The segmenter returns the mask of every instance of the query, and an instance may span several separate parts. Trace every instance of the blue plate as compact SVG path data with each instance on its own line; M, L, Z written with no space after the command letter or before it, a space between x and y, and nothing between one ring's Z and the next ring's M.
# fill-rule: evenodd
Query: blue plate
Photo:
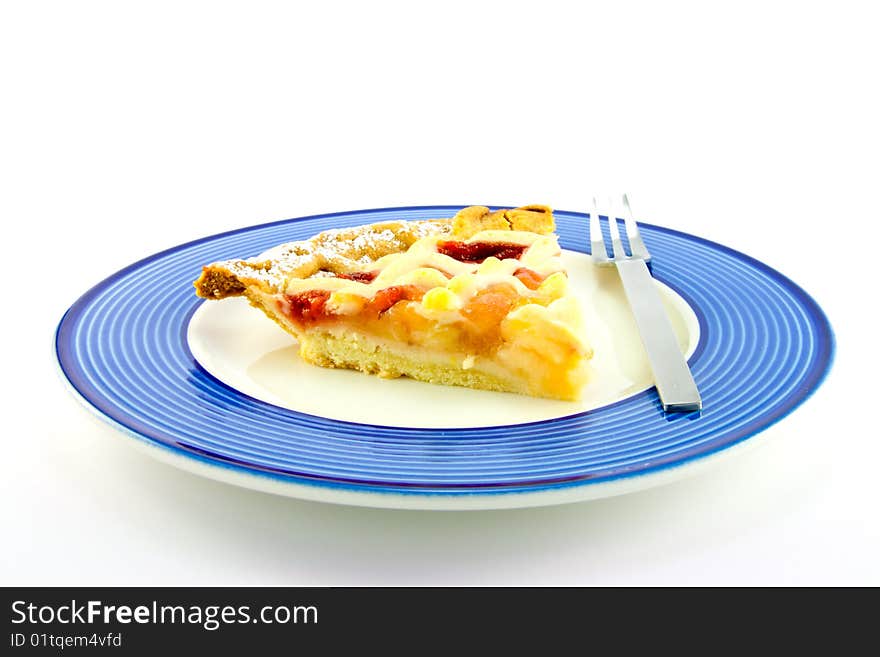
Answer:
M662 483L710 462L791 412L818 387L831 365L835 343L829 322L814 300L788 278L748 256L701 238L647 224L639 225L654 259L653 274L687 300L700 321L700 342L689 362L705 403L703 413L664 415L654 388L600 409L558 419L503 427L448 429L400 428L348 423L287 410L245 395L212 377L194 360L186 341L187 324L201 302L191 286L204 263L230 258L254 256L279 243L309 237L322 230L394 219L421 219L452 215L461 205L380 209L322 215L250 227L209 237L166 250L127 267L90 289L66 312L56 331L56 351L64 376L88 405L157 457L206 476L257 489L311 499L376 506L419 508L496 508L557 503L620 493ZM587 252L587 215L556 210L557 230L563 248Z

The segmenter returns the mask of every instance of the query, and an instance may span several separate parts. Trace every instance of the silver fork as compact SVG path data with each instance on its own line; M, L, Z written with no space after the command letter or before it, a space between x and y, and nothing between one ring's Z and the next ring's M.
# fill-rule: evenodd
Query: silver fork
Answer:
M616 265L644 345L664 411L669 412L687 412L700 410L702 406L700 395L686 361L681 352L670 321L662 304L660 295L647 265L651 257L641 237L637 224L633 219L627 195L622 196L625 228L630 246L631 255L626 255L616 219L613 214L613 204L609 203L609 212L603 214L608 217L613 257L609 258L601 230L599 206L594 196L590 217L590 234L593 259L601 266Z

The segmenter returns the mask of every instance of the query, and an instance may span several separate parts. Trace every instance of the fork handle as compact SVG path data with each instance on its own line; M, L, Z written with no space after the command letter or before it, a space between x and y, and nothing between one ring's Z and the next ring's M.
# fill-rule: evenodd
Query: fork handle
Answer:
M671 412L700 410L702 406L701 399L692 375L682 354L671 323L663 306L660 294L644 260L639 259L617 260L616 265L641 336L654 377L655 382L664 411Z

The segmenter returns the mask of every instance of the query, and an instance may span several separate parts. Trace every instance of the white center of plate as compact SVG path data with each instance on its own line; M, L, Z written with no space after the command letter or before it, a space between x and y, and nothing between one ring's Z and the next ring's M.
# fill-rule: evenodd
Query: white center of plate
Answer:
M601 407L636 394L653 386L650 368L615 268L597 266L587 254L563 251L562 261L570 277L571 289L581 302L588 339L594 350L590 379L578 403L526 397L519 395L429 384L405 378L384 379L349 370L326 369L308 364L299 357L296 340L240 297L202 304L192 317L188 330L188 344L195 358L213 376L246 395L287 409L336 420L376 425L419 428L450 428L510 425L558 418ZM683 353L690 357L699 342L699 321L685 300L663 284L657 283Z

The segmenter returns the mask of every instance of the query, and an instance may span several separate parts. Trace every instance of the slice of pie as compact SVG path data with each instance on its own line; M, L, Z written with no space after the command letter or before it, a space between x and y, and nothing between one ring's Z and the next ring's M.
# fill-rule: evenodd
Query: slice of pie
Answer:
M242 295L298 340L301 358L319 366L355 369L385 377L407 376L421 381L569 400L577 399L586 379L586 363L593 353L585 341L577 302L568 292L568 278L562 266L551 210L543 205L496 211L473 205L446 219L388 222L322 232L311 239L281 245L255 259L218 262L205 266L195 285L198 295L211 300Z

